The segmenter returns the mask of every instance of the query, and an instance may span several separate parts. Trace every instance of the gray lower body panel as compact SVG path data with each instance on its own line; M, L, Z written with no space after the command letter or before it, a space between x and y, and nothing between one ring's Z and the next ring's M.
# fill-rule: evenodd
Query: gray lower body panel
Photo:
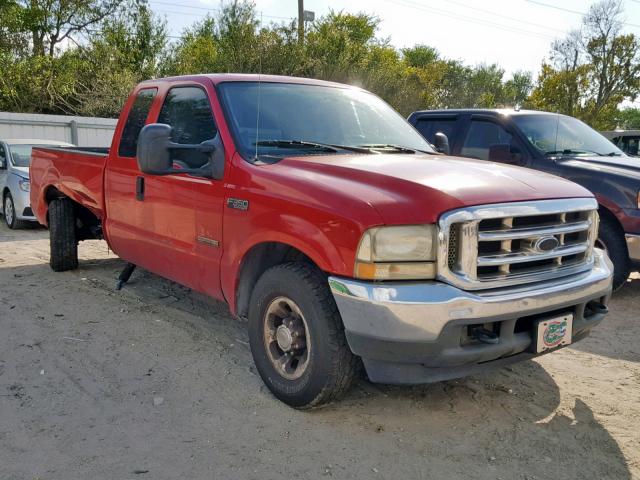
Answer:
M596 251L594 267L591 271L538 285L534 284L481 293L464 291L440 282L420 282L374 283L331 277L329 282L345 326L346 337L353 352L362 357L370 380L383 383L421 383L463 376L495 365L528 359L535 355L533 348L534 325L540 318L569 313L573 314L573 341L581 340L605 315L601 312L592 310L588 305L592 302L606 305L610 296L612 268L610 261L602 251ZM487 327L498 334L498 342L491 344L478 342L470 337L471 328Z

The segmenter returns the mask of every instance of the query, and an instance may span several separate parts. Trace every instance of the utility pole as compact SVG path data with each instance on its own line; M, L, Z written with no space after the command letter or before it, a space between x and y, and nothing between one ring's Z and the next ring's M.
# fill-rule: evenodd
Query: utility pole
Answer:
M300 44L304 44L304 0L298 0L298 40Z

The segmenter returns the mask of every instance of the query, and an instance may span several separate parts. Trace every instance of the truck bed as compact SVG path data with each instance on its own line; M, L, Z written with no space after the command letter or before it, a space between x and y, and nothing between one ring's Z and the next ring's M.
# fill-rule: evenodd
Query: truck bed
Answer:
M89 210L99 219L103 217L104 206L103 183L103 173L109 148L77 147L37 147L33 149L30 170L31 194L31 204L35 215L40 223L47 225L47 218L48 200L58 192L62 193Z

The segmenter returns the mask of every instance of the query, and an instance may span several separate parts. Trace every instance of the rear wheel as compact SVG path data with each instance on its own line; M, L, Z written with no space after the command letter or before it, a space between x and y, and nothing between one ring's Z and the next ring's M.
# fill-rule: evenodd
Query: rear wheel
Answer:
M16 229L21 228L25 226L25 222L18 220L12 196L10 192L7 192L4 197L3 202L3 213L7 226L11 229Z
M347 391L357 370L358 360L351 352L347 344L338 310L327 284L326 277L312 266L302 263L289 263L275 266L265 272L258 281L252 294L249 315L249 336L252 354L258 371L267 386L277 398L295 408L306 409L327 403L337 398Z
M614 291L620 289L626 282L631 270L631 264L629 260L627 247L624 235L618 225L607 217L601 216L598 237L596 241L596 247L600 248L606 251L614 266L613 285Z
M54 199L49 206L50 257L50 265L53 270L58 272L77 269L78 265L78 243L76 237L75 214L73 203L68 199L65 198L61 199Z

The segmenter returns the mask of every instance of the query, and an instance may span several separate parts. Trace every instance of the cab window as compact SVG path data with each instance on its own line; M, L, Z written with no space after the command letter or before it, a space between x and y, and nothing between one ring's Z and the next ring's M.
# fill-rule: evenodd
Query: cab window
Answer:
M126 157L135 157L137 149L138 136L145 123L153 102L157 89L143 89L138 93L129 113L122 133L118 150L119 156Z
M171 88L165 99L157 121L162 124L169 124L172 128L172 141L179 144L199 144L207 140L213 139L217 134L217 129L208 98L206 93L202 88L189 86ZM188 168L197 168L206 164L209 160L209 155L193 150L174 150L172 154L176 162L184 162Z
M518 141L508 132L501 126L491 121L479 120L472 120L469 128L464 140L460 154L462 156L499 162L519 165L523 163L522 150Z
M455 118L420 118L414 127L420 132L423 137L433 144L435 143L435 133L442 133L446 135L450 141L453 141L453 135L454 129L457 119Z

